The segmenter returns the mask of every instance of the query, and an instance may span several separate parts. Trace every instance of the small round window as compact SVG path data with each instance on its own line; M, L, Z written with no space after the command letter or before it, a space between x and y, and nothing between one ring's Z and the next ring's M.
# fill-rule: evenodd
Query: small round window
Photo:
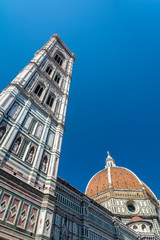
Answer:
M137 229L137 226L135 225L134 224L133 229Z
M138 207L137 203L136 203L133 201L130 200L126 202L126 205L128 212L134 214L138 212L139 211L139 207Z
M130 212L135 212L135 208L134 205L129 204L127 207Z

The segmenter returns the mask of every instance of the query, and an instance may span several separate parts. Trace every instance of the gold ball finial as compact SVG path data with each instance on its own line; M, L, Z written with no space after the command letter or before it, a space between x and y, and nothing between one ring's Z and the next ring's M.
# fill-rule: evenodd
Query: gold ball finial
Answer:
M107 152L108 156L110 156L110 152L108 150Z

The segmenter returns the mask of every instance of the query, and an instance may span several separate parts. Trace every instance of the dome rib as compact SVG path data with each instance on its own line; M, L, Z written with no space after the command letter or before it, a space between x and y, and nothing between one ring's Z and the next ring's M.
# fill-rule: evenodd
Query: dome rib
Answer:
M111 186L112 185L111 174L110 169L112 168L108 167L108 182Z
M134 190L139 192L140 190L143 194L144 193L144 189L148 195L157 200L156 196L154 194L132 171L126 168L120 167L114 166L116 167L108 167L100 171L93 176L90 180L86 188L85 194L89 197L95 197L98 195L102 194L111 188L114 190L120 190L124 191L125 190L129 190L133 192Z
M152 195L150 196L157 200L157 198L153 192L146 184L142 182L143 185L146 191L149 195Z
M117 189L141 189L141 185L136 176L131 172L128 169L120 167L115 167L111 168L111 174L112 184L113 188Z

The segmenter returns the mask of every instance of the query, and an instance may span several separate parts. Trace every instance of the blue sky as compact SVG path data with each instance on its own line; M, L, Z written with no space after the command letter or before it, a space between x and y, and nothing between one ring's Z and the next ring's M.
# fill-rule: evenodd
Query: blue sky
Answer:
M159 150L160 146L160 98L159 94L160 80L160 0L154 0L75 0L44 0L29 0L25 1L17 0L0 0L1 56L1 81L0 90L4 89L18 73L33 57L35 52L43 46L53 33L58 33L67 46L76 54L77 58L73 70L73 78L70 90L70 97L67 111L66 124L58 175L83 192L90 178L98 171L104 168L108 149L119 167L123 166L130 169L153 190L160 199L160 186L159 182L160 160Z

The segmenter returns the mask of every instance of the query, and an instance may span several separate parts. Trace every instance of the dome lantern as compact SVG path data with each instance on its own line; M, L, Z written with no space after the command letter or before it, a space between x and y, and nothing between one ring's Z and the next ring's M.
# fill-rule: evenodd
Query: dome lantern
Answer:
M106 160L106 164L105 168L111 167L115 167L116 166L115 163L114 159L111 157L109 151L107 151L108 156L107 156Z

